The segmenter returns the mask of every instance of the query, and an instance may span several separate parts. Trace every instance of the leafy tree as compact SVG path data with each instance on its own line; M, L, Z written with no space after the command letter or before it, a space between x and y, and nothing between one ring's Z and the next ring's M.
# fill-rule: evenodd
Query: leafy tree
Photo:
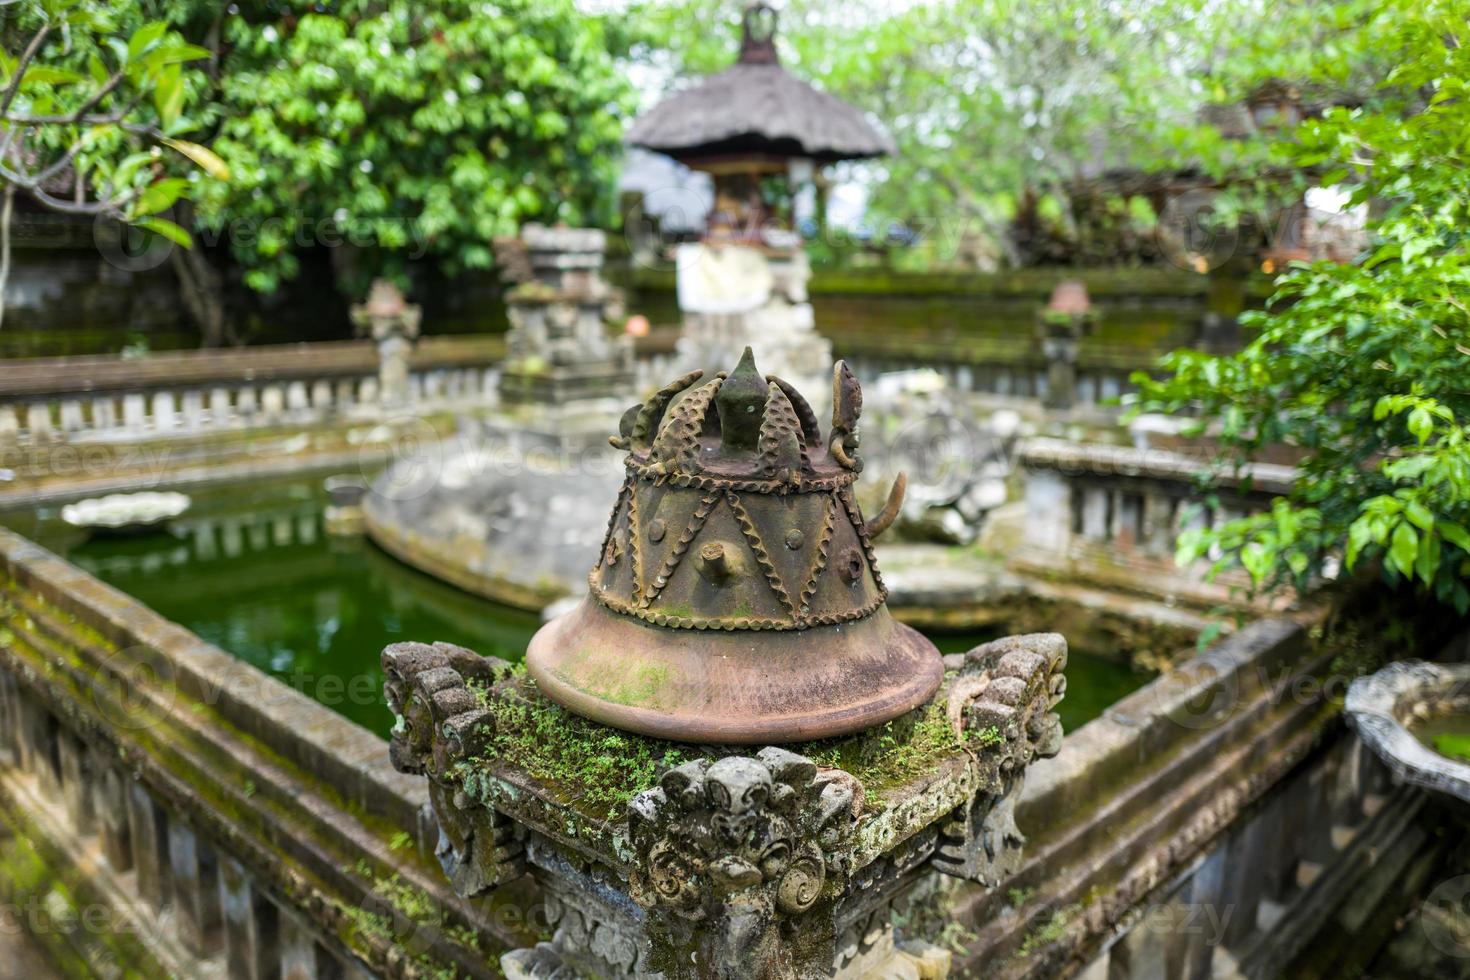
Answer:
M463 0L349 0L331 5L294 1L245 3L222 23L217 101L222 122L211 146L234 167L235 179L200 199L200 221L224 233L250 287L267 293L299 272L301 248L311 244L331 245L342 289L356 296L376 274L403 275L407 259L432 254L448 272L493 266L491 239L534 219L600 224L611 217L613 176L630 88L608 54L599 20L580 16L572 0L511 0L491 5Z
M1218 547L1215 569L1242 565L1260 590L1288 584L1304 589L1336 559L1350 568L1375 562L1390 584L1414 586L1461 612L1470 611L1470 388L1470 266L1465 229L1470 226L1470 58L1466 0L1381 0L1330 7L1333 41L1290 66L1305 85L1341 86L1346 64L1390 66L1362 106L1334 108L1302 124L1273 151L1298 166L1320 168L1322 184L1351 187L1353 203L1373 205L1373 248L1356 264L1296 265L1280 278L1269 310L1246 318L1256 337L1238 354L1218 358L1190 351L1171 354L1162 380L1141 377L1140 410L1194 413L1221 444L1231 465L1241 465L1270 445L1285 445L1301 453L1300 478L1268 513L1193 532L1181 539L1179 560L1186 562ZM1240 80L1282 73L1279 52L1241 65Z
M191 190L191 179L180 174L176 164L187 158L217 177L227 174L221 160L205 147L182 138L195 127L186 111L203 83L192 64L208 56L208 50L187 43L161 19L132 24L125 33L108 7L80 0L26 0L4 26L5 48L0 54L0 176L5 194L0 210L0 294L9 273L10 227L14 195L19 191L50 210L134 223L187 248L191 243L188 231L160 215Z
M1048 223L1075 228L1078 185L1109 167L1178 165L1172 130L1190 123L1209 92L1198 76L1215 62L1227 25L1247 31L1270 16L1257 4L1214 4L1199 0L1137 0L1115 5L1078 0L946 0L895 7L879 0L787 0L780 15L783 63L823 88L871 112L896 139L896 156L848 171L873 188L869 207L876 224L901 221L951 248L964 228L988 236L1015 263L1022 259L1010 239L1009 225L1021 208L1032 208ZM629 56L674 78L719 69L731 59L730 34L709 29L710 22L733 22L744 3L700 0L642 4L635 13L644 30ZM1152 221L1152 212L1124 207L1119 222Z

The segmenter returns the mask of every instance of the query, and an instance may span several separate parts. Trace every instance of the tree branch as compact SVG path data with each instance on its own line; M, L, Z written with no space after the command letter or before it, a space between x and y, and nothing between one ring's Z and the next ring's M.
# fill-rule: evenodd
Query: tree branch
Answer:
M8 112L18 92L27 69L51 30L50 24L44 24L32 39L18 61L12 78L3 98L0 102L0 114Z

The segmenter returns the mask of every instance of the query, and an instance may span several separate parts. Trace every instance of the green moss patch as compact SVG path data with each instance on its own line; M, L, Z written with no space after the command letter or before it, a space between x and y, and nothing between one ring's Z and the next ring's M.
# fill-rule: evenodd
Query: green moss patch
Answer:
M1447 733L1438 735L1434 738L1434 748L1441 754L1453 759L1470 762L1470 733L1464 734Z
M493 688L471 685L483 707L495 714L495 726L479 756L467 762L467 775L489 762L515 768L543 784L558 801L598 820L617 821L633 796L658 784L659 777L669 769L695 759L750 753L750 747L719 747L686 745L620 731L573 715L545 698L522 672L513 682ZM864 784L869 808L881 807L888 792L933 772L945 760L963 752L999 745L1003 736L993 729L958 737L950 726L943 696L881 727L854 736L786 745L786 749L807 756L822 766L845 769Z
M697 757L699 752L688 747L620 731L573 716L538 693L533 681L522 676L509 691L471 686L484 707L496 714L495 731L484 751L487 757L512 765L551 788L564 802L597 819L615 819L635 794L655 785L662 772Z

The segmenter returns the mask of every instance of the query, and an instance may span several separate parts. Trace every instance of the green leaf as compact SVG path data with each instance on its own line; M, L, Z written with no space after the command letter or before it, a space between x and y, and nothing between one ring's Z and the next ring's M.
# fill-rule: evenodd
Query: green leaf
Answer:
M1437 525L1438 532L1443 539L1465 551L1470 553L1470 534L1462 525L1446 520L1438 520Z
M1391 565L1407 578L1412 578L1415 562L1418 555L1418 534L1407 521L1399 523L1393 532L1388 556Z
M1428 531L1433 528L1435 521L1433 513L1421 503L1415 500L1406 501L1404 513L1407 519L1422 530Z
M185 248L193 248L193 239L189 232L177 224L169 220L155 217L144 217L136 221L137 225L162 236Z
M85 76L75 71L44 65L33 65L26 70L22 83L22 87L34 84L74 84L85 80Z
M1433 431L1433 419L1429 411L1421 405L1410 412L1407 422L1408 429L1418 440L1421 445L1428 441Z
M133 207L131 213L134 218L155 213L170 208L188 188L188 181L182 178L166 178L152 184L144 190Z
M184 140L166 137L161 141L190 159L212 177L225 181L230 179L229 165L212 150L202 145Z
M137 152L123 158L112 171L109 178L113 184L120 188L130 186L133 178L140 168L150 163L153 158L150 152Z
M130 63L137 60L147 49L161 39L170 27L166 21L154 21L144 25L137 30L128 41L126 49L126 61Z
M165 128L177 120L182 110L185 91L179 65L170 65L161 72L154 89L153 97L156 110Z
M144 59L144 63L151 68L157 68L165 66L207 59L213 56L213 52L206 48L197 45L187 44L179 44L154 50Z

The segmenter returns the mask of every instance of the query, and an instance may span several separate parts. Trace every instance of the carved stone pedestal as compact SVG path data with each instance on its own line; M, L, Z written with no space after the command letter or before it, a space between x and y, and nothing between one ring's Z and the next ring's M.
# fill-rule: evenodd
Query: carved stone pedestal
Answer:
M949 961L922 924L945 922L943 874L997 886L1018 866L1023 840L1012 815L1026 766L1060 748L1061 728L1053 709L1065 692L1066 641L1054 633L1005 638L969 651L931 702L885 725L854 736L751 751L671 743L606 728L567 713L544 697L519 668L446 644L395 643L382 654L390 704L398 718L390 751L399 770L426 775L441 830L440 859L455 889L468 897L529 874L541 889L552 933L544 943L507 954L500 965L509 977L777 978L942 977Z
M683 331L677 345L678 362L683 369L701 369L709 373L734 363L748 346L760 365L789 381L811 398L825 399L823 377L831 371L832 344L816 330L807 288L811 273L805 253L798 248L755 248L743 245L690 244L678 250L678 299L683 318ZM829 406L814 403L819 415Z
M606 245L604 232L593 229L552 228L527 224L520 238L496 245L508 275L520 281L506 296L511 329L499 386L501 401L513 404L559 405L586 399L623 398L633 390L633 353L630 337L609 335L606 324L621 307L620 296L599 277Z
M1071 409L1077 401L1077 361L1081 339L1095 326L1095 315L1084 285L1077 281L1064 281L1056 287L1049 302L1037 318L1036 337L1047 365L1047 390L1042 400L1045 407L1063 410Z
M351 316L359 333L371 337L377 344L379 360L378 401L381 407L389 409L402 408L410 401L409 360L413 345L419 335L422 311L419 306L407 303L399 288L387 279L374 280L367 302L352 307Z

